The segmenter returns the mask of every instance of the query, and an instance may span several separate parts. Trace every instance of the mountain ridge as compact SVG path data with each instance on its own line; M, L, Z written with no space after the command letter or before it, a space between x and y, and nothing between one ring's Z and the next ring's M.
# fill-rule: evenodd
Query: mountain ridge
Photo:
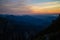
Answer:
M56 16L49 16L51 15L47 16L49 15L41 16L43 15L39 16L39 19L37 16L25 15L21 16L9 15L0 15L0 17L7 18L11 24L16 24L18 27L18 29L20 25L20 28L21 26L23 30L25 27L25 31L26 29L31 30L31 29L34 30L34 29L40 31L40 28L42 30L44 28L48 27L48 25L50 25L53 19L54 20L58 17ZM23 26L24 27L22 27L22 26Z

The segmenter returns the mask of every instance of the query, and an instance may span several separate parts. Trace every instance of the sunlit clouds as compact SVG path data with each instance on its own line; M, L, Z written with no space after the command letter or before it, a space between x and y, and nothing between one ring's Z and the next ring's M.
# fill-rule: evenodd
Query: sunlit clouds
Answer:
M59 13L60 11L60 5L59 1L55 1L57 2L52 2L40 3L31 5L30 9L34 12L32 13Z
M37 3L32 3L32 0L12 0L5 3L3 2L0 4L1 6L0 6L0 13L15 13L15 14L53 14L53 13L60 13L60 1L48 1L48 2L39 2L37 1ZM29 1L31 1L29 2ZM31 2L31 3L30 2ZM3 3L3 4L2 3Z

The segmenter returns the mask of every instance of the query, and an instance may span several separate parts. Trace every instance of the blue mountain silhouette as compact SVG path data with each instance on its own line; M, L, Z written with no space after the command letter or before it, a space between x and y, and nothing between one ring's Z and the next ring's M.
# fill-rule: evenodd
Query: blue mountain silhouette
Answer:
M19 30L26 31L32 31L32 30L36 31L40 31L46 28L51 24L52 20L55 20L57 17L57 15L25 15L21 16L9 15L0 15L0 17L7 18L9 22L10 23L6 25L12 26L10 25L14 25L18 28L16 28L19 32Z

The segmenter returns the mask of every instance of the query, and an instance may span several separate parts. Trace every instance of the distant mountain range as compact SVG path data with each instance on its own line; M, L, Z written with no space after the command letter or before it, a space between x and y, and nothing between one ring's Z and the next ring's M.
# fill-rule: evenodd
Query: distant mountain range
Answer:
M10 15L0 15L0 17L6 18L8 20L9 24L9 26L13 25L17 25L15 26L19 29L17 30L25 30L23 31L27 30L31 31L34 30L41 31L41 30L46 28L51 24L52 20L55 20L56 19L58 15L24 15L20 16ZM8 24L7 23L7 25L8 25Z

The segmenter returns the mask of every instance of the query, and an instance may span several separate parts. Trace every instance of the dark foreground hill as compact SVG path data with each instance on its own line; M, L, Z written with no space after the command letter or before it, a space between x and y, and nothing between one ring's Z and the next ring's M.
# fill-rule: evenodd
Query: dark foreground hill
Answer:
M17 39L15 40L19 40L20 37L20 40L26 40L24 39L28 40L29 38L30 37L43 30L47 28L49 24L50 25L52 22L52 20L54 20L58 17L56 16L50 15L52 16L48 15L45 15L41 16L43 15L38 16L40 15L36 16L29 16L27 15L21 16L7 15L0 15L0 35L2 36L0 36L2 40L5 40L2 38L5 38L7 40L10 39L13 40L12 37L14 38L15 38ZM19 38L16 38L17 36ZM14 36L15 36L16 37L14 37ZM8 38L8 39L7 39L7 38Z
M52 22L49 26L49 27L44 30L43 30L40 32L36 34L37 35L33 37L32 40L60 40L60 14L59 16L56 20L52 21Z

